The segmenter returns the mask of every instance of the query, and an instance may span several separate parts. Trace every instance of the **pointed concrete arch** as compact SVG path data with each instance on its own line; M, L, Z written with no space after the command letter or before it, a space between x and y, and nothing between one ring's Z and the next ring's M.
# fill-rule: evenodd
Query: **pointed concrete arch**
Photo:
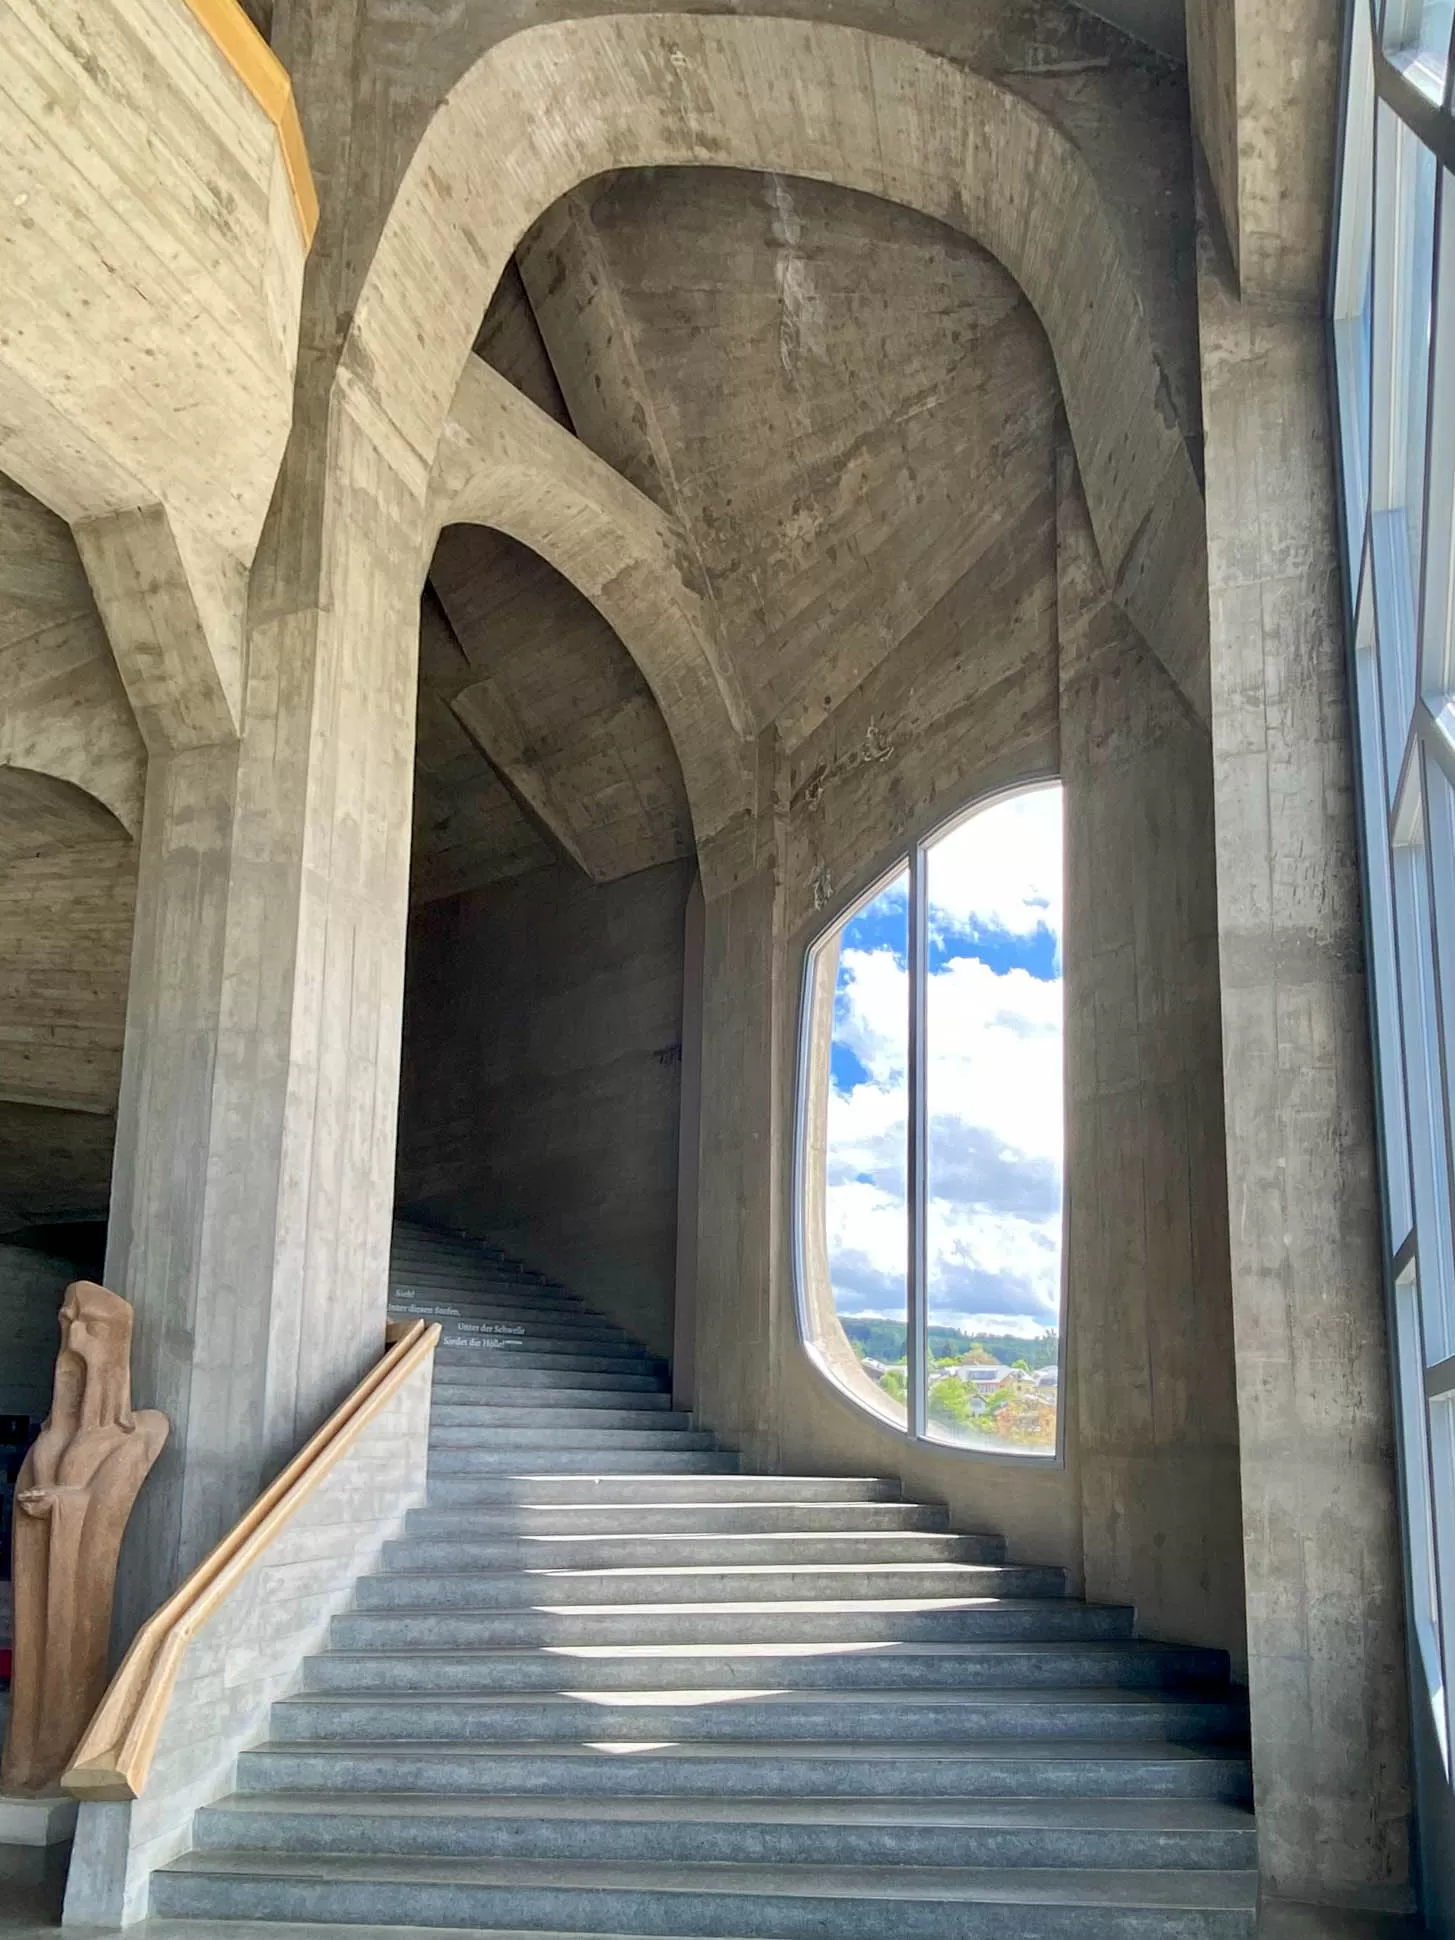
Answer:
M1208 717L1206 549L1201 492L1111 216L1080 152L1043 114L1001 85L898 39L828 24L755 17L660 13L557 22L519 32L484 55L439 106L406 172L361 292L336 379L336 399L425 491L472 337L515 245L535 219L568 189L606 170L669 164L748 168L820 179L911 207L963 231L996 256L1024 290L1048 334L1098 547L1112 592L1204 723ZM704 766L692 744L739 739L725 698L714 722L666 714L685 769ZM724 820L746 806L746 794L729 811L694 800L694 819Z

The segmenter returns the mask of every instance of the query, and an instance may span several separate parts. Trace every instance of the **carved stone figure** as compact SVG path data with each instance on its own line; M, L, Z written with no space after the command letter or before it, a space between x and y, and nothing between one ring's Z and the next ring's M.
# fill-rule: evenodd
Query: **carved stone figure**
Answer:
M56 1366L51 1410L17 1478L13 1537L14 1649L10 1715L0 1780L7 1793L37 1793L55 1786L106 1688L113 1589L121 1539L138 1491L165 1444L170 1424L160 1411L132 1411L130 1389L130 1358L133 1312L128 1302L102 1286L80 1280L69 1287L60 1311L61 1347Z

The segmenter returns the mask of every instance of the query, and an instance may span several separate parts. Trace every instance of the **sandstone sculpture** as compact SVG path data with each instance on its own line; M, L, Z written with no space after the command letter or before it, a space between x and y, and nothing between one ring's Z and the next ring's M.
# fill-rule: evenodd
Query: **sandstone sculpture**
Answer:
M121 1539L139 1488L167 1440L169 1421L160 1411L132 1411L130 1389L131 1307L121 1296L89 1281L70 1285L59 1314L62 1341L55 1372L52 1408L17 1478L13 1540L14 1656L10 1717L0 1774L0 1786L9 1793L38 1793L55 1786L106 1688L113 1589Z

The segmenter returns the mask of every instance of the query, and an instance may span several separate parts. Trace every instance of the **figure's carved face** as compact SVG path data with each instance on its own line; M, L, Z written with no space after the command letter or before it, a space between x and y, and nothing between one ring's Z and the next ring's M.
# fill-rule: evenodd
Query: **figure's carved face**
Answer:
M62 1361L72 1357L87 1378L101 1369L125 1364L129 1358L131 1309L124 1300L102 1287L86 1282L72 1283L60 1310Z

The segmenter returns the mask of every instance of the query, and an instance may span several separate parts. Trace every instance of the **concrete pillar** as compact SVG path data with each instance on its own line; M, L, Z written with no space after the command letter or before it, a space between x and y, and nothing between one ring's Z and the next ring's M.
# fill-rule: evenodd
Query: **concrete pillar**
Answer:
M1199 272L1204 394L1223 1063L1256 1806L1265 1891L1290 1898L1398 1910L1409 1904L1409 1777L1398 1515L1384 1312L1349 719L1339 589L1324 327L1315 313L1241 303L1206 237Z
M1085 1590L1091 1600L1134 1603L1143 1634L1225 1647L1239 1663L1243 1639L1243 1588L1226 1201L1223 1182L1211 763L1206 730L1108 595L1069 446L1058 459L1058 605L1061 759L1066 805L1067 1316L1070 1378L1076 1382Z
M108 1279L137 1306L136 1394L172 1417L173 1435L134 1520L124 1556L118 1622L126 1631L195 1564L382 1348L393 1167L409 846L419 582L419 491L393 472L345 404L326 404L303 383L293 441L251 582L243 733L235 744L153 753L148 782L115 1165Z
M782 1037L794 1009L782 996L781 887L778 860L771 852L751 875L705 903L695 1365L696 1407L703 1420L738 1443L751 1466L772 1467L777 1455L777 1300L792 1297L785 1259L784 1156L789 1144L783 1120Z

